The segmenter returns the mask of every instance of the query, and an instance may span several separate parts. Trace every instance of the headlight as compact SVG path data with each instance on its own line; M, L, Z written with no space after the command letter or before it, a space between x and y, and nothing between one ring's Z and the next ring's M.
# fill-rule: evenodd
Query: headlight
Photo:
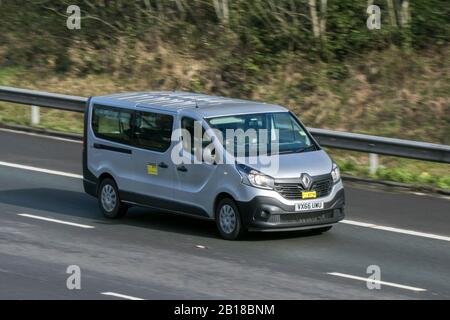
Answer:
M339 168L336 163L333 163L333 165L331 173L334 184L335 183L339 181L341 177L340 175L340 171Z
M236 164L236 167L240 173L242 177L242 182L249 185L260 188L267 189L273 189L274 185L274 180L273 178L262 173L254 169L243 164Z

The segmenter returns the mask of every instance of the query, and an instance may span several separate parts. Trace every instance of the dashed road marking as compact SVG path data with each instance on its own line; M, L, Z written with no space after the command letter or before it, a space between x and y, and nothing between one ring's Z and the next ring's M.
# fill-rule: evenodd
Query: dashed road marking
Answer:
M96 228L93 226L85 225L66 221L39 216L28 214L17 214L20 216L44 221L57 223L67 225L78 227L86 229L91 229Z
M345 278L362 281L366 282L375 283L382 285L394 287L412 291L419 292L427 291L426 289L409 286L395 283L371 279L352 275L342 273L334 272L329 272L328 275L332 275L335 276Z
M450 237L448 236L439 235L430 233L426 233L417 231L385 226L369 223L351 220L341 220L340 223L358 226L373 229L386 231L403 234L438 240L446 241L450 242ZM64 172L30 166L0 161L0 166L4 166L44 173L49 174L79 179L83 179L83 176L77 174Z
M77 174L58 171L47 169L40 168L31 166L12 163L0 161L0 166L4 166L9 167L26 170L31 171L39 172L49 174L62 176L80 179L83 179L83 176Z
M446 236L428 233L421 232L410 230L392 227L379 225L368 223L350 220L343 220L339 222L341 223L363 227L372 229L381 230L397 233L404 234L421 237L437 240L447 241L450 242L450 237Z
M103 292L100 294L108 296L112 296L125 299L132 300L144 300L144 299L131 296L118 293L112 292Z

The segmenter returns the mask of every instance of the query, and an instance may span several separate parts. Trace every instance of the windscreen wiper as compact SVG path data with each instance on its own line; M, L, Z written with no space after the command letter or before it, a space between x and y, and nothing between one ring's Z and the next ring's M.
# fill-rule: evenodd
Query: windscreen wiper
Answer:
M296 150L295 153L300 153L308 151L315 151L316 149L315 145L311 144L312 145L302 148ZM309 150L312 148L313 148L313 150Z
M310 146L297 149L291 150L284 150L278 151L277 155L278 154L285 154L296 153L300 153L308 151L312 148L315 148L312 150L316 150L316 147L314 145L310 145Z

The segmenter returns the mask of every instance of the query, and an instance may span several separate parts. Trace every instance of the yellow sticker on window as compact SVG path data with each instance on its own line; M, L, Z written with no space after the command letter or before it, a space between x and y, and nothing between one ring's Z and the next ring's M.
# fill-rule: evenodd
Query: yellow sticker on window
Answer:
M317 196L316 191L305 191L303 192L302 193L302 199L307 199L316 198Z
M158 175L158 171L157 167L158 168L156 164L147 164L147 174L152 175Z

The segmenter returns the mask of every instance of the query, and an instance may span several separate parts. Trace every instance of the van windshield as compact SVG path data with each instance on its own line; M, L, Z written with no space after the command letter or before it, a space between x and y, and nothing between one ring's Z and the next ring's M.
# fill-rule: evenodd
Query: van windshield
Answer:
M314 151L318 148L295 117L290 112L279 112L277 113L263 113L235 115L216 117L206 119L212 129L217 129L222 134L223 144L227 151L235 155L244 156L244 153L238 153L239 150L244 151L246 156L266 153L270 155L279 154L296 153ZM233 152L230 151L234 147Z

